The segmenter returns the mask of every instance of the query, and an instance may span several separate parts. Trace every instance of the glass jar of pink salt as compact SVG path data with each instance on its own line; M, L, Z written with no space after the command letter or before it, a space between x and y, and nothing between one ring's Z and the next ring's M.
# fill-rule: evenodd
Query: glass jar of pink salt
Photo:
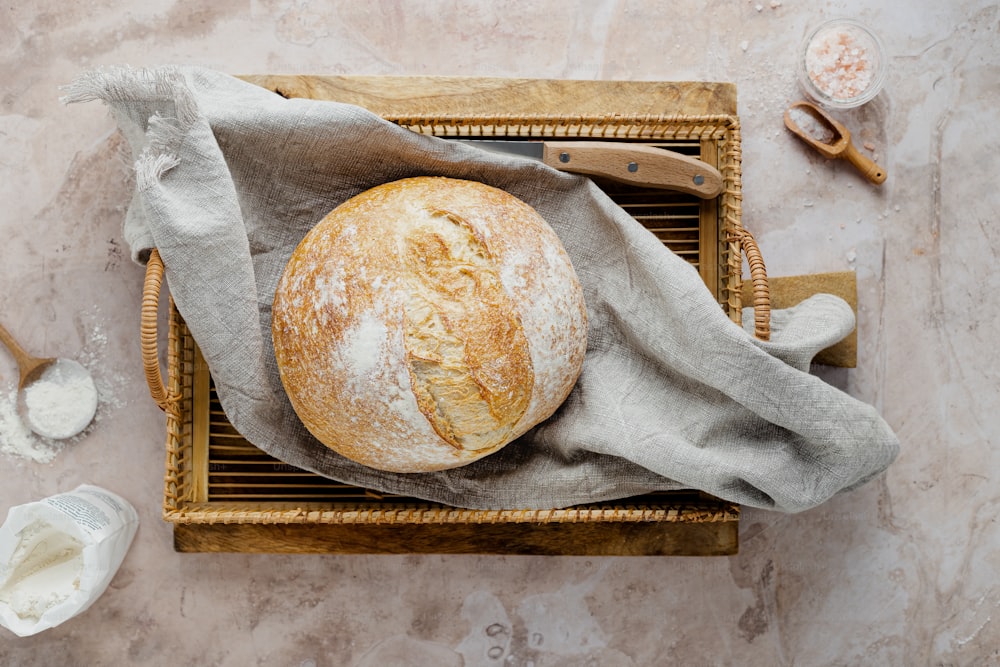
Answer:
M857 107L868 102L876 96L884 84L887 72L887 63L882 44L876 35L859 22L849 19L835 19L822 24L809 33L803 44L799 61L799 79L807 95L823 106L843 109Z

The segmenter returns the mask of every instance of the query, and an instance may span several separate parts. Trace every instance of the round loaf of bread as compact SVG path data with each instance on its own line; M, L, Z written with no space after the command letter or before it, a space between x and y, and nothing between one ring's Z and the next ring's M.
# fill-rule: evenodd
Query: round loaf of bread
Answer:
M437 177L415 177L385 184L357 195L333 210L306 235L292 254L278 285L273 305L272 336L281 379L294 410L308 430L321 442L348 458L372 468L397 472L425 472L462 466L498 450L552 414L568 396L581 371L586 345L587 318L582 290L568 256L553 230L532 207L505 191L476 182Z

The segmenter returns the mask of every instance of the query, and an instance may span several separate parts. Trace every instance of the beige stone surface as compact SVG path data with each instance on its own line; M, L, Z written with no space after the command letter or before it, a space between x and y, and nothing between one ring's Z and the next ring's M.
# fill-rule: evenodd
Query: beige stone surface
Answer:
M1000 9L993 1L829 2L590 0L477 2L268 0L79 2L38 0L0 7L0 319L33 353L81 358L93 369L103 396L96 427L43 463L0 452L0 511L87 482L118 491L138 507L142 523L134 545L107 593L86 613L35 637L19 638L0 628L0 665L534 665L988 665L1000 663L1000 393L998 232L1000 127ZM710 559L495 557L180 555L172 551L170 527L160 520L164 418L146 394L137 344L141 268L131 262L120 232L132 185L113 122L100 104L61 106L59 87L87 68L103 64L153 65L169 63L199 64L234 73L414 74L641 80L717 80L737 82L743 132L744 224L756 234L773 275L856 269L859 301L858 368L815 371L879 409L901 437L902 455L882 478L806 513L790 516L750 510L743 514L740 555ZM835 113L889 172L885 185L873 188L847 165L812 154L781 125L782 110L799 96L793 67L799 42L811 25L837 14L859 17L881 35L890 54L891 72L884 92L862 110ZM0 395L7 400L17 378L12 358L0 352Z

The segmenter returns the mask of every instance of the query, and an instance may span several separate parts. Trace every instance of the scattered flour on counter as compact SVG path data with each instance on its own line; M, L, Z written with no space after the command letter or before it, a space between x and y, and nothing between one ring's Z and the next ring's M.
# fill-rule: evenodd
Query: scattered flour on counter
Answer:
M9 563L4 568L6 577L0 584L0 603L6 603L21 619L39 619L49 609L68 599L79 588L83 565L83 543L46 523L36 522L25 527L20 534L20 540Z
M52 461L64 445L65 441L59 442L40 437L35 434L25 425L17 411L17 390L16 385L6 389L0 397L0 450L3 454L25 459L40 463L47 463Z
M105 319L96 305L81 315L86 335L81 351L76 359L91 372L99 398L98 413L94 420L98 422L107 410L124 407L128 402L123 396L129 396L128 379L120 373L115 373L111 371L115 364L108 357L109 338L104 328Z

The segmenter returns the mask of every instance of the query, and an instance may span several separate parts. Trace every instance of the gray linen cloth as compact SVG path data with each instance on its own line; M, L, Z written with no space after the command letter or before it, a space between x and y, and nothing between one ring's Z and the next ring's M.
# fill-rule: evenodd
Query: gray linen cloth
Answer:
M655 490L698 489L741 504L790 512L805 510L875 477L895 459L899 442L877 411L807 372L813 354L845 336L854 326L853 311L840 298L822 294L775 315L773 341L762 343L727 318L691 265L671 252L586 178L561 173L526 159L499 156L405 130L353 105L282 97L222 73L200 68L166 67L138 70L117 66L87 72L65 89L67 103L100 99L107 103L134 152L137 188L123 229L134 258L141 262L155 246L163 258L170 292L208 363L224 410L235 428L252 443L284 462L354 485L472 508L550 508L615 499ZM531 204L553 227L567 248L584 289L590 321L588 348L581 379L556 415L501 451L467 466L437 473L400 474L377 471L348 461L313 439L293 411L279 379L270 336L270 311L276 284L294 248L310 228L342 201L375 185L420 174L477 180L507 191Z

